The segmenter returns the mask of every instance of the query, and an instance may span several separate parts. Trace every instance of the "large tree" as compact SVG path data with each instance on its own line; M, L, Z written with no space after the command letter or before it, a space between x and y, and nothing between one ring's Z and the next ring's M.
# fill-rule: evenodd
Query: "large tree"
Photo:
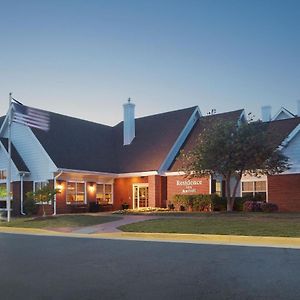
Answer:
M200 134L194 149L186 153L183 152L180 157L183 163L183 171L190 177L198 177L210 175L221 175L226 183L227 211L232 211L237 191L243 174L257 175L271 175L281 173L289 168L288 159L281 151L278 146L280 146L273 141L277 140L275 134L269 129L267 124L259 121L253 122L251 119L249 122L239 123L221 120L215 122L213 117L207 117L207 121L204 122L203 130ZM233 190L230 182L234 177L234 181Z

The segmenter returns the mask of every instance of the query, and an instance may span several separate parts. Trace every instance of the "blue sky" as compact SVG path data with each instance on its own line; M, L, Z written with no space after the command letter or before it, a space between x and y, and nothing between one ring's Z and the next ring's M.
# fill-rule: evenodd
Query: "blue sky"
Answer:
M0 29L0 98L0 114L6 113L8 94L11 90L16 98L28 105L112 125L122 120L122 105L130 96L136 105L136 115L140 116L197 105L204 115L213 108L220 112L243 108L259 117L261 105L272 105L274 113L283 105L292 111L296 112L296 100L300 98L300 1L256 1L230 0L218 1L134 0L106 1L77 0L67 1L29 1L0 1L1 6Z

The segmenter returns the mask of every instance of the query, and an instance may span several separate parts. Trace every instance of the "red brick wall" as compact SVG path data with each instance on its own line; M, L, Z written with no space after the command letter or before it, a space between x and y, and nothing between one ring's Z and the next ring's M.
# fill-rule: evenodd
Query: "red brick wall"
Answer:
M117 210L121 209L122 203L128 203L132 209L133 201L132 197L133 193L132 186L135 183L148 183L148 177L133 177L131 178L119 178L115 179L114 184L114 200L113 209Z
M87 191L87 203L92 202L96 202L96 187L97 187L96 183L92 182L88 182L86 183Z
M278 205L280 211L292 212L293 211L300 211L300 174L290 174L288 175L280 175L268 176L268 202L274 203Z
M168 176L167 179L167 198L168 202L172 200L173 196L177 194L184 194L188 195L197 194L209 194L209 181L210 181L209 177L197 178L193 178L189 180L195 181L200 181L203 183L200 185L192 185L188 186L184 185L177 185L177 180L181 181L185 181L188 180L188 179L183 176L177 175L179 176ZM187 190L186 191L190 190L190 192L183 192L183 190Z
M21 202L21 182L19 181L17 182L13 182L12 185L12 191L13 195L12 208L13 209L12 214L15 215L20 215L21 211L21 206L20 208ZM33 188L33 182L31 181L24 181L23 184L23 201L25 201L27 192L31 192Z
M148 177L149 189L149 206L152 207L165 207L166 205L166 191L167 187L166 182L166 177L157 175L153 175Z

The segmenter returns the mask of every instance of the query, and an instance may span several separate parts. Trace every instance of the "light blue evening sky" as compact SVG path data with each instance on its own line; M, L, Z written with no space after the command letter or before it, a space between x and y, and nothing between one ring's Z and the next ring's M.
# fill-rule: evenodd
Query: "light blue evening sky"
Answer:
M197 105L204 115L213 108L220 112L243 108L260 116L260 106L271 104L274 113L283 105L292 111L296 112L296 100L300 98L300 1L252 0L210 0L206 1L180 0L118 0L95 1L89 0L52 0L46 1L0 0L0 93L1 97L0 114L6 113L8 94L11 90L16 98L28 105L103 123L114 124L122 119L122 105L130 95L136 105L136 115L140 116Z

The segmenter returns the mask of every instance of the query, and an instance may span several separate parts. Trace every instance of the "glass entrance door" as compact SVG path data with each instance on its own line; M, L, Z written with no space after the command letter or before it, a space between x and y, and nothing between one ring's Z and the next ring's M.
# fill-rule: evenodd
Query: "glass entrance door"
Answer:
M133 185L133 198L134 200L133 207L137 209L140 208L149 206L148 189L148 184L137 184Z

